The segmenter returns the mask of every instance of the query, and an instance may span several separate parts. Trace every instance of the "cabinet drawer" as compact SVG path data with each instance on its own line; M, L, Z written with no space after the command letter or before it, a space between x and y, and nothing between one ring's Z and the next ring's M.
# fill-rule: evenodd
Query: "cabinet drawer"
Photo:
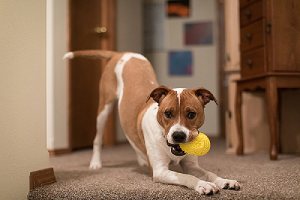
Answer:
M263 46L262 48L256 49L252 51L246 53L242 53L241 67L241 71L242 77L247 77L257 75L264 73L266 68L265 49Z
M257 1L255 0L240 0L240 7L244 7L250 4L251 3Z
M254 3L242 9L241 8L240 15L240 22L241 26L243 26L255 21L262 18L263 16L263 3L262 1L258 1Z
M263 28L264 21L262 20L259 21L254 23L241 29L241 51L247 51L264 45L264 26Z

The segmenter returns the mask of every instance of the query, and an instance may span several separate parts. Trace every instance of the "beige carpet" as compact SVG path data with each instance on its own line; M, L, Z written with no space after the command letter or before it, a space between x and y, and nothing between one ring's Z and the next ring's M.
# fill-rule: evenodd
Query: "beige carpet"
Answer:
M198 159L202 166L226 178L237 179L242 185L241 191L221 190L220 193L212 196L202 196L194 191L184 187L154 183L147 173L146 169L140 168L136 162L134 153L129 145L122 145L112 148L105 148L103 152L103 168L99 170L93 171L89 170L88 166L92 151L90 150L79 151L69 155L51 158L51 162L54 168L57 179L57 183L35 189L28 194L28 199L33 200L52 199L54 200L67 199L169 199L173 200L178 199L182 200L185 199L300 199L300 157L292 155L280 155L278 161L269 161L267 153L262 153L240 157L233 155L225 155L224 141L212 141L212 149L209 154Z

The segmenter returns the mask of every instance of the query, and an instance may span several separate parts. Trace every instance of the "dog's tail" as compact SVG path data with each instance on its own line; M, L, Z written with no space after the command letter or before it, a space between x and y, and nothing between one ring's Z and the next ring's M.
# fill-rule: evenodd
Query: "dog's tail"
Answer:
M78 51L68 52L64 55L63 59L71 59L79 57L81 57L93 59L108 59L112 58L115 54L117 54L116 52L104 50L82 50Z

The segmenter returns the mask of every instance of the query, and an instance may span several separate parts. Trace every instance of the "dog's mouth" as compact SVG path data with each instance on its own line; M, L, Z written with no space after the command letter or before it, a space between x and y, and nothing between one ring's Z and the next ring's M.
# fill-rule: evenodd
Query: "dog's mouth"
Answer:
M180 147L179 144L172 144L167 141L167 144L170 148L171 146L171 153L176 156L182 156L186 154Z

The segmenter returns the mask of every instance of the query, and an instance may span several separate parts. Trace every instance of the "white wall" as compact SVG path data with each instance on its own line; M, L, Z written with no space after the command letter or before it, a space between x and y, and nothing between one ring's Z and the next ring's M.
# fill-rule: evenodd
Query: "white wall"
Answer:
M67 20L68 0L47 0L47 147L49 150L58 149L65 149L69 147L68 134L68 109L67 105L68 99L68 86L67 61L63 60L62 58L65 52L67 52Z
M116 50L121 52L126 51L142 53L143 45L143 30L142 5L143 1L139 0L117 0L117 7L116 12L117 18L117 32L116 39L117 43ZM126 141L126 138L121 128L118 116L116 116L116 124L117 140L121 142L122 141Z
M117 7L116 11L117 19L117 39L116 37L117 44L116 49L119 51L129 51L142 53L143 47L143 15L142 5L143 1L139 0L117 0Z
M171 87L182 87L195 88L200 86L210 90L215 96L218 99L218 44L218 36L217 15L216 0L191 0L191 9L190 17L186 18L169 18L165 17L163 26L164 28L165 48L161 51L153 52L147 54L153 65L157 74L159 83ZM183 46L183 26L185 22L197 22L200 21L212 21L213 25L213 44L204 46ZM193 54L193 61L194 67L192 76L185 76L181 77L168 75L168 50L191 50ZM206 106L206 120L201 130L211 136L215 136L219 135L218 130L219 121L218 112L218 107L213 103L211 103ZM152 1L157 2L157 0Z
M1 26L0 37L0 53L1 57L0 62L1 69L0 78L0 132L1 136L0 143L0 199L25 199L29 189L29 172L49 167L48 158L48 154L46 148L46 56L46 31L46 0L0 0L0 22Z

